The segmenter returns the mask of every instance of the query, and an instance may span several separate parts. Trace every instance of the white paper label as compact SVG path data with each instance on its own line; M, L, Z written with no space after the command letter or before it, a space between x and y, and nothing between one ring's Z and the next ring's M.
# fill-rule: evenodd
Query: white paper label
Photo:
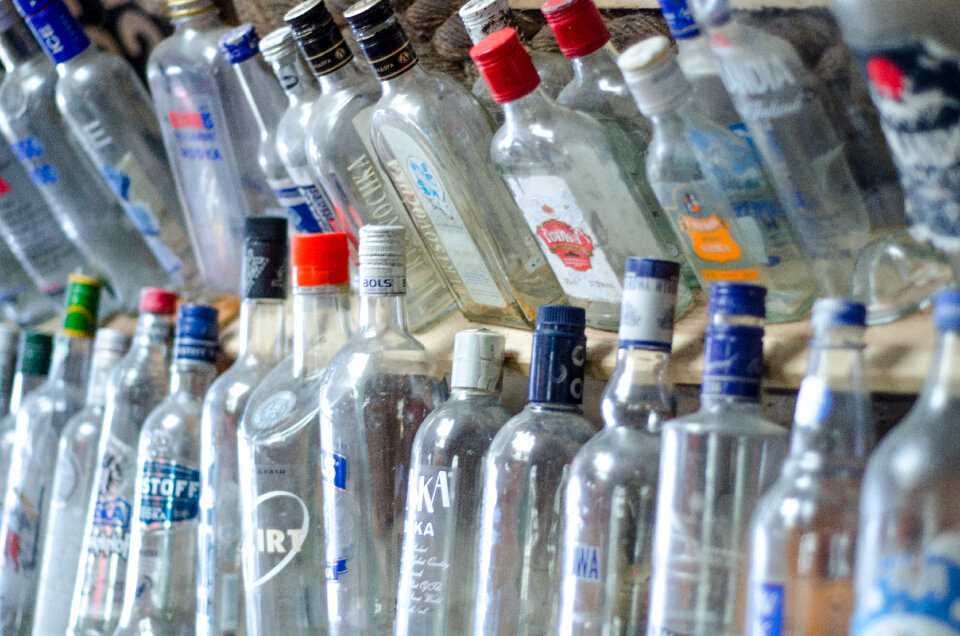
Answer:
M359 293L366 296L379 295L400 295L405 294L407 285L405 267L400 267L361 265L359 269L360 288Z
M677 290L677 281L635 276L625 276L621 308L621 317L619 331L619 344L648 345L662 345L669 349L671 345L672 339Z

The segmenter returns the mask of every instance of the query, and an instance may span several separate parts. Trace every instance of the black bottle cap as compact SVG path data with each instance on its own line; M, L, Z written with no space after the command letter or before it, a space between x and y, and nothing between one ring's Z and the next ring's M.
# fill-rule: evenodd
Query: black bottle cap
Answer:
M288 235L288 223L286 219L282 217L266 216L260 217L247 217L245 221L245 239L278 242L286 244Z
M351 29L356 40L377 77L382 80L393 78L407 71L417 63L417 57L394 12L387 0L361 0L344 12L344 17Z
M284 20L289 25L305 59L316 76L324 75L342 67L353 59L353 55L333 17L322 0L308 0L296 6L285 14Z
M247 217L245 225L244 257L242 271L243 298L281 299L286 298L288 249L287 242L287 220L279 217Z

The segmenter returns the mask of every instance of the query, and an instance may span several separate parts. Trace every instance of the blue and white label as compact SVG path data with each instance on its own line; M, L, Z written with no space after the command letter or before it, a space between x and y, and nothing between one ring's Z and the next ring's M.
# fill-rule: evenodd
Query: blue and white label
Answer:
M288 219L298 233L319 233L330 230L319 223L307 201L303 198L299 189L294 186L286 187L275 187L275 183L271 182L274 194L278 202L286 211Z
M748 632L753 636L781 636L782 632L784 611L784 588L780 585L763 584L753 590L752 607L752 612L749 618L752 624Z
M325 194L320 188L312 184L298 186L300 194L307 204L315 217L323 226L327 228L326 231L339 232L345 231L345 229L334 211L334 207Z
M619 335L619 346L645 346L667 351L671 350L678 284L677 280L668 280L637 276L628 272L624 278Z
M95 508L93 522L96 526L119 528L125 530L129 529L132 513L132 507L130 503L121 497L114 497L114 498L103 500L98 499Z
M186 359L214 363L219 347L216 340L204 340L180 336L175 339L174 348L174 359Z
M704 365L701 389L701 394L707 396L723 396L755 400L759 399L763 366L763 329L756 327L710 325L708 329L704 349Z
M359 272L359 294L367 296L382 296L401 295L406 293L407 288L406 271L404 267L373 266L361 265Z
M80 24L63 2L58 1L25 20L47 54L55 64L66 62L85 50L91 44Z
M700 31L697 25L687 0L659 0L661 11L671 33L675 39L688 39L700 35Z
M347 483L347 471L348 461L346 457L340 454L324 452L322 455L322 465L321 470L324 481L330 483L338 490L345 491Z
M140 504L139 521L150 524L159 523L163 524L187 521L196 519L199 513L200 493L200 471L171 462L157 461L146 461L143 467L140 485Z
M341 558L334 561L326 563L325 568L326 579L329 581L338 581L340 577L348 572L347 563L347 558Z
M569 573L578 579L596 582L600 582L601 578L600 567L600 551L598 547L587 545L576 545L573 551L573 558L570 564L571 570Z

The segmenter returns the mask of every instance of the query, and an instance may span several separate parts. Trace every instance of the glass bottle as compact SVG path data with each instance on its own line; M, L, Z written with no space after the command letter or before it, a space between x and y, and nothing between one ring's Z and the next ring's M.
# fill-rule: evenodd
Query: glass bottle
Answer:
M212 384L204 399L201 424L201 484L196 636L224 636L232 634L244 623L243 600L240 594L241 560L240 503L237 443L238 426L249 398L257 385L283 356L286 339L284 326L287 256L287 220L280 217L248 217L246 221L241 295L242 299L238 340L239 346L236 362Z
M76 574L81 558L83 535L79 530L85 520L90 496L93 490L100 434L103 420L106 382L113 368L124 354L129 344L129 337L123 332L103 328L96 331L89 377L87 384L85 406L69 419L60 437L52 488L51 504L48 523L44 538L43 558L40 570L32 633L38 636L63 636L68 628L70 609L76 582Z
M578 451L570 467L564 498L564 522L558 634L645 634L660 449L660 433L663 423L675 415L676 401L669 372L673 325L679 280L679 266L674 262L630 257L626 264L616 367L600 399L604 428Z
M96 485L91 495L83 530L83 545L68 633L74 636L111 636L116 626L123 601L130 537L130 526L135 490L137 444L143 423L149 413L165 397L169 384L168 345L173 334L173 318L177 297L173 292L155 288L146 288L141 292L140 313L130 349L111 374L106 387L106 402L94 481Z
M403 200L412 219L465 316L474 321L524 327L533 321L537 305L564 300L564 294L507 188L490 161L488 146L494 133L491 118L473 96L450 77L423 69L387 0L361 0L343 14L381 83L383 94L370 115L371 135L376 152Z
M17 372L17 359L18 343L20 332L16 327L0 323L0 418L4 417L10 413L10 409L15 376ZM0 463L0 473L2 473L2 463Z
M164 154L162 136L148 93L133 69L125 59L92 46L78 22L61 0L13 0L38 42L56 66L59 77L56 86L56 99L59 110L84 151L96 167L161 266L175 284L182 286L194 280L197 271L182 210L178 205L174 180Z
M758 281L768 286L767 317L772 321L795 320L808 310L817 290L808 262L748 142L707 118L694 103L692 89L678 67L667 38L660 36L642 41L626 51L619 61L639 107L653 120L654 138L646 161L649 179L683 243L684 251L705 288L717 281Z
M16 430L9 468L0 532L0 542L5 547L0 565L0 634L30 633L40 568L44 553L43 541L49 522L55 464L60 435L71 416L82 408L96 323L100 289L99 281L79 275L70 275L63 326L57 336L49 374L45 382L24 399L16 415Z
M291 262L293 301L293 351L258 384L249 397L238 432L239 461L246 624L247 636L327 636L326 582L318 568L324 561L322 496L314 481L321 468L319 431L315 425L320 404L317 399L321 377L331 357L348 340L352 332L350 305L348 238L343 233L301 234L291 236Z
M483 457L499 429L512 415L501 405L500 392L502 382L505 339L502 334L486 329L460 331L455 335L450 398L424 420L413 442L404 526L400 578L397 595L396 636L439 636L468 633L477 567L477 525L479 518Z
M144 422L138 443L136 490L123 610L115 635L191 634L196 629L198 540L201 482L200 474L201 414L204 397L216 374L215 361L218 348L217 310L207 305L185 304L178 311L169 396L153 409Z
M687 634L693 636L739 636L743 634L744 593L748 561L750 520L759 498L776 478L787 449L787 430L761 417L759 400L762 371L764 287L719 281L710 291L699 411L663 424L653 552L653 563L647 635Z
M629 176L620 168L606 139L603 127L585 114L557 105L540 86L539 78L515 31L509 27L489 36L471 50L471 55L490 87L493 99L502 104L505 122L494 136L491 149L492 161L502 175L570 302L586 309L587 325L615 331L620 317L621 282L620 275L630 254L651 257L680 257L672 230L665 236ZM686 295L684 310L690 303L689 291Z
M408 331L406 313L403 228L396 226L367 226L360 230L360 310L358 331L332 358L319 387L319 424L322 480L315 489L322 492L328 615L331 634L388 633L393 625L411 447L416 434L424 419L445 400L447 391L442 372L433 356Z
M291 27L300 49L321 87L321 95L315 102L306 130L306 151L315 178L330 197L338 216L344 219L345 227L360 227L365 224L398 225L405 228L407 273L410 287L410 323L412 331L421 331L436 323L454 308L454 300L396 192L377 159L370 137L369 117L380 95L379 84L368 74L360 71L342 34L322 0L306 0L286 14L285 20Z
M751 527L750 566L747 593L746 635L814 636L847 633L852 611L854 558L862 475L875 439L871 404L865 382L863 356L866 309L862 304L826 297L815 302L812 315L814 334L807 374L800 387L791 433L790 450L779 478L758 503Z
M0 311L5 319L21 326L29 326L41 323L56 316L57 306L53 299L40 291L5 243L0 242Z
M561 549L564 532L562 500L572 459L597 429L581 413L586 352L585 311L579 307L544 305L539 308L532 346L528 403L521 413L509 420L498 432L484 458L476 590L472 633L481 635L554 633L561 576Z

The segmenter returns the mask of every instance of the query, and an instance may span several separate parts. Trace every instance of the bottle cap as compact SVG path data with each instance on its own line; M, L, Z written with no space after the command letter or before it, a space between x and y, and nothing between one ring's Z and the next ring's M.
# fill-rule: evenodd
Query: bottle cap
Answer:
M610 34L595 4L590 0L548 0L540 8L564 56L571 59L592 53L604 46L610 39Z
M220 38L219 43L220 50L229 63L234 64L240 63L258 54L259 37L253 24L245 24L234 28Z
M53 337L49 334L33 332L24 332L21 337L20 349L18 355L18 371L29 375L44 376L48 374L53 347Z
M127 351L130 341L130 337L125 333L115 329L105 328L101 328L96 331L94 343L94 350L111 351L121 354Z
M272 63L276 58L295 50L296 43L294 38L292 29L288 26L282 26L272 31L259 41L259 50L261 54L268 63Z
M360 265L360 295L397 295L406 293L406 272L405 229L399 226L384 226L366 225L360 229L359 257Z
M864 304L840 298L820 298L813 305L811 322L815 330L826 327L840 327L844 326L859 327L865 327L867 311Z
M755 402L759 400L763 370L763 328L759 327L733 324L707 324L704 348L704 363L701 387L701 397L723 397Z
M12 0L12 2L19 14L25 18L27 18L58 2L62 4L61 0Z
M659 0L662 14L674 39L680 40L685 39L689 39L700 35L700 31L695 19L693 13L688 4L688 0Z
M34 36L50 59L56 64L68 61L89 47L90 41L79 22L71 13L65 3L59 0L52 2L23 0L17 3L17 7Z
M344 12L344 18L350 27L357 42L378 78L384 80L395 77L407 71L417 63L418 59L395 15L387 0L359 0Z
M79 274L70 274L68 278L68 288L66 298L66 310L62 332L67 335L78 337L92 337L97 327L97 318L101 285L99 280Z
M656 115L670 110L679 99L692 94L692 88L683 74L674 54L671 49L669 40L663 36L656 36L642 41L628 48L618 59L617 63L632 94L641 112L646 115Z
M244 258L242 270L243 290L243 298L280 299L286 298L287 242L287 220L279 217L262 216L264 217L246 217L245 224Z
M502 378L505 341L504 334L488 329L482 328L461 331L456 334L455 338L451 376L451 387L476 389L488 392L497 392Z
M945 289L936 295L934 301L934 322L935 328L939 331L955 331L960 330L960 289Z
M170 11L170 17L175 18L186 17L203 13L211 10L215 8L214 3L210 0L167 0L167 4Z
M177 293L159 288L150 287L146 287L141 290L139 306L139 312L164 315L172 315L176 312Z
M583 396L583 380L586 357L585 310L579 307L555 305L541 305L538 310L531 355L530 380L528 395L529 401L568 404L581 404Z
M671 350L680 266L676 262L664 260L631 257L627 259L624 278L619 334L619 347L634 346L666 351Z
M181 306L175 330L174 353L174 358L180 360L195 360L211 363L215 361L218 348L218 312L214 307L198 304L188 303Z
M718 281L711 284L707 311L709 315L735 315L756 317L762 319L766 317L765 300L767 291L763 286L722 281Z
M291 28L304 57L315 75L324 75L340 68L353 59L353 54L345 41L342 33L322 0L308 0L296 6L285 14L284 19Z
M504 28L485 38L470 50L470 54L481 74L489 87L494 101L499 104L512 101L530 93L540 84L540 78L529 55L520 41L514 28Z
M342 233L325 233L321 234L296 234L291 237L291 267L294 287L311 287L323 285L341 285L349 282L349 249L346 235Z
M513 16L507 0L470 0L459 9L459 15L473 44L477 44L486 37L504 28L514 26Z

